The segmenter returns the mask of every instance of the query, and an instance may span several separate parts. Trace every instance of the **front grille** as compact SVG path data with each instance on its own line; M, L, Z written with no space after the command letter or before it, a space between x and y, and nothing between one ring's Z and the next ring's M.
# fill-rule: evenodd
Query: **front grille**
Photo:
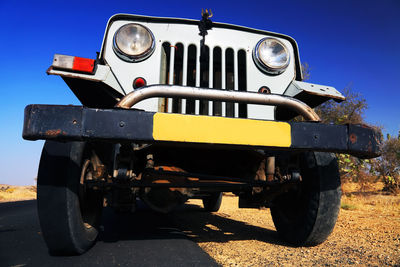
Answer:
M217 46L213 47L196 45L192 44L185 47L182 43L172 44L166 41L162 46L161 69L160 84L191 86L227 90L247 91L246 60L246 52L244 49L234 50L230 48L224 50ZM169 99L161 99L159 105L159 111L172 113L195 114L214 116L236 117L247 118L247 105L243 104L201 100Z

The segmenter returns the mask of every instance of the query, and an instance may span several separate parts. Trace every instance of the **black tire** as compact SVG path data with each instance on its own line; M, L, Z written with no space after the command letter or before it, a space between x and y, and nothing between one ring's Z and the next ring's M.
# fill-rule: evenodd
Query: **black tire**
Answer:
M337 161L335 155L331 153L313 152L306 152L300 161L300 168L302 180L298 190L288 192L278 197L271 208L271 214L277 231L282 238L289 243L296 246L313 246L324 242L333 230L339 213L341 196L340 179Z
M84 188L81 181L85 174L81 169L88 164L85 147L85 143L79 142L71 142L65 143L50 141L46 141L42 152L39 169L38 176L37 198L39 219L44 239L48 247L50 253L54 255L72 255L81 254L88 250L95 242L98 232L98 223L101 217L102 201L102 195Z
M204 208L205 211L212 212L217 212L220 208L222 201L222 192L214 192L216 193L211 193L211 195L202 199Z

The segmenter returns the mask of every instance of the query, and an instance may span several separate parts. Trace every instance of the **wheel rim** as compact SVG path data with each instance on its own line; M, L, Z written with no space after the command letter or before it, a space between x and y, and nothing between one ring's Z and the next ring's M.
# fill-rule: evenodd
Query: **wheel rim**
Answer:
M87 181L92 180L93 176L93 167L90 160L86 159L83 164L80 178L79 189L79 198L81 215L84 225L87 229L94 227L96 222L97 222L97 218L98 214L96 205L98 205L99 197L99 193L95 192L87 186Z

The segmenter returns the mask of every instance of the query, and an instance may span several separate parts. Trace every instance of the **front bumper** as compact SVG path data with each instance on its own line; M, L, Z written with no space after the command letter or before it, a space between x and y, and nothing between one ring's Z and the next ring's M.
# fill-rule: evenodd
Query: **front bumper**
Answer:
M95 109L78 106L30 105L25 108L23 138L29 140L87 141L140 142L148 143L163 142L186 144L216 145L279 150L307 150L346 153L365 158L371 158L379 156L379 135L374 129L359 125L335 125L312 122L286 122L190 115L148 112L129 109Z

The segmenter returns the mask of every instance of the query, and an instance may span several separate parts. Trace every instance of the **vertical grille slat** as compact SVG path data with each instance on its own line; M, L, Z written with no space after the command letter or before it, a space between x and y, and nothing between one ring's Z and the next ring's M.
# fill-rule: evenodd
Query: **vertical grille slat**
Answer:
M213 77L213 88L219 88L219 89L223 88L222 85L222 64L221 66L222 60L222 51L220 47L215 47L213 50L213 68L214 72ZM218 101L213 101L213 111L212 115L217 116L222 116L222 102Z
M246 51L242 49L238 52L237 58L238 56L238 90L241 91L247 91L247 72ZM242 118L247 118L247 104L239 104L239 117Z
M200 87L200 46L196 46L196 71L195 75L196 79L196 87ZM195 100L195 114L198 115L200 111L200 102L199 100Z
M227 89L226 86L226 78L225 80L226 74L226 58L225 51L221 51L221 89ZM225 117L226 115L226 102L221 102L221 116Z
M187 70L187 86L196 86L196 66L197 56L196 52L197 52L195 45L189 45L188 50L188 54L187 65L188 63ZM186 113L189 114L195 114L195 101L191 99L188 99L186 105Z
M173 85L174 83L174 72L175 68L174 67L175 55L175 51L174 46L170 45L169 49L170 51L169 71L169 76L168 83L169 85ZM167 101L167 112L170 112L170 114L173 110L173 103L172 98L168 98Z
M199 58L200 64L200 77L199 75L200 81L200 87L205 88L209 88L209 65L210 57L209 59L210 54L208 45L203 47L204 48L199 48L203 51L200 51L200 60ZM204 115L208 115L208 101L206 100L200 100L199 103L199 114Z
M237 58L238 52L237 54L235 50L234 52L233 61L233 79L234 87L233 85L234 90L238 91L238 56ZM234 117L239 117L239 108L238 103L234 103L233 109Z
M183 46L180 42L173 47L175 52L174 59L174 74L173 72L174 77L173 84L176 85L182 85L182 81L183 57ZM182 99L178 98L174 98L173 101L172 108L172 112L175 113L181 113L182 107L181 109L181 105ZM172 58L171 56L171 60L172 62Z
M160 83L174 85L178 85L229 90L247 91L247 86L246 63L247 53L244 49L222 48L218 46L206 46L202 48L198 45L193 44L187 45L180 43L173 45L166 40L163 44L163 50L161 62L161 70ZM164 99L159 106L160 110L166 112L220 116L247 118L247 104L229 103L216 101L185 99Z
M188 46L183 46L183 58L182 63L183 61L182 72L182 85L185 86L187 85L187 71L188 61ZM182 99L181 108L182 108L181 112L184 114L186 114L186 107L187 103L186 99Z
M226 88L224 89L230 90L234 90L234 62L234 52L232 48L228 48L225 52L226 57L225 60L225 70ZM226 117L234 117L234 103L228 102L226 104Z
M214 88L213 81L214 72L213 65L213 49L209 49L209 61L208 63L209 65L208 69L209 67L208 87L210 88ZM213 103L212 101L208 101L208 115L212 115L213 113Z
M165 41L162 45L161 67L160 82L162 84L169 84L170 74L169 76L170 70L170 43ZM163 98L159 100L159 106L158 104L159 111L166 112L168 111L168 100L167 98Z

